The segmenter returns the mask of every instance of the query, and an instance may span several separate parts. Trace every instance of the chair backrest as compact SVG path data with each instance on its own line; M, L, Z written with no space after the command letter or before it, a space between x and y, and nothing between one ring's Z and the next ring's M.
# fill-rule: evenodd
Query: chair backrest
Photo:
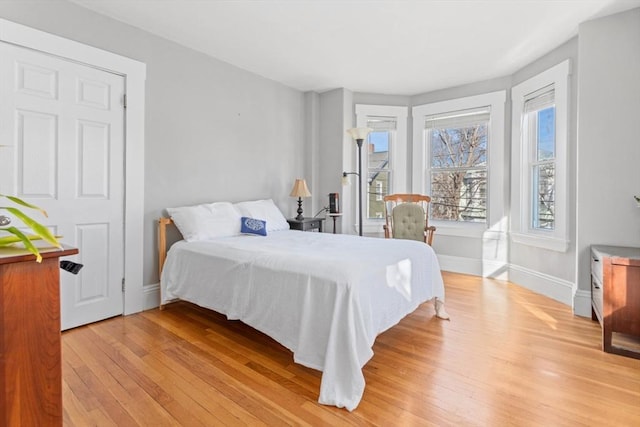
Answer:
M426 221L425 220L425 211L419 204L409 203L403 203L394 207L391 214L393 223L393 233L392 237L396 239L407 239L411 240L424 241Z
M391 194L384 197L385 221L384 230L386 238L409 238L423 241L431 245L435 228L428 225L430 196L419 194Z

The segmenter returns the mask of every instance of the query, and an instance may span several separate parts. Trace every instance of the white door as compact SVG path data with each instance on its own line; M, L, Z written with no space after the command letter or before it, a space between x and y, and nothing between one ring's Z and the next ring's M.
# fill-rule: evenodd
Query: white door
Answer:
M33 213L34 219L49 226L55 234L60 235L62 243L80 248L79 254L66 259L85 265L77 276L60 270L62 330L123 314L124 240L124 106L125 81L121 76L41 53L0 42L0 147L0 193L15 195L47 210L48 218Z

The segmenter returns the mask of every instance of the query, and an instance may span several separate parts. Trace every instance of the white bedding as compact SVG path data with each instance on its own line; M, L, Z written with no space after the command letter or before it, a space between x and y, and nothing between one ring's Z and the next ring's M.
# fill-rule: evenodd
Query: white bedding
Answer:
M377 335L394 325L424 302L434 297L444 302L444 286L437 259L431 247L422 242L283 230L269 233L267 237L241 235L188 243L182 240L170 248L162 275L162 303L179 298L219 312L231 319L238 319L273 338L293 352L295 362L323 372L318 402L354 410L362 397L365 384L362 367L373 356L372 347Z

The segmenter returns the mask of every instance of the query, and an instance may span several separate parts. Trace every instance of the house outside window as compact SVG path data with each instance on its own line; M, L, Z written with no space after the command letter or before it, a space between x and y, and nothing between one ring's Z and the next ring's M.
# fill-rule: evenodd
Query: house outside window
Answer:
M511 200L513 217L511 237L514 242L563 252L568 249L568 227L567 160L568 90L569 61L567 60L536 76L515 86L512 90L513 109L512 114L512 185Z
M363 191L364 231L368 233L382 233L384 221L384 206L383 197L389 194L407 191L407 107L357 104L355 108L357 127L367 127L372 129L362 147L363 166Z
M504 105L507 92L500 91L491 93L421 105L413 108L413 192L430 195L432 199L430 211L431 222L438 227L438 234L466 237L486 236L487 229L504 233L505 202L504 192Z
M367 219L378 219L384 217L384 210L383 197L387 195L392 182L393 169L391 169L390 154L390 147L392 148L394 143L397 126L395 118L391 117L368 117L366 126L374 130L369 133L367 143L367 185L368 189L367 206Z

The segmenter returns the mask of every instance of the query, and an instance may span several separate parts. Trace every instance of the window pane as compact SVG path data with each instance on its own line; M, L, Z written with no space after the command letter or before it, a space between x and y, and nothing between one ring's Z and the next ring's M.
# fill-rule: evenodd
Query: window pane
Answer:
M487 174L486 169L471 169L460 171L432 172L431 177L432 204L431 215L433 219L442 220L477 222L486 222L486 196Z
M555 107L551 107L544 109L537 112L537 140L536 144L537 158L538 161L549 160L555 158Z
M388 193L390 177L390 172L386 171L379 171L375 172L370 172L368 178L368 195L367 218L371 219L384 218L384 207L383 196L387 195Z
M544 164L534 166L532 179L533 187L533 193L538 197L533 207L532 226L535 229L553 230L555 226L555 168L554 164Z
M431 167L435 169L440 168L465 167L470 167L486 165L487 135L487 123L482 123L474 126L457 128L437 129L432 129L430 133Z
M433 219L470 222L486 222L487 144L488 140L487 133L488 126L486 122L469 126L440 129L431 129L430 134L431 172L431 188L432 206L431 215Z
M390 131L374 131L369 134L368 157L368 163L369 169L389 169L389 149Z

